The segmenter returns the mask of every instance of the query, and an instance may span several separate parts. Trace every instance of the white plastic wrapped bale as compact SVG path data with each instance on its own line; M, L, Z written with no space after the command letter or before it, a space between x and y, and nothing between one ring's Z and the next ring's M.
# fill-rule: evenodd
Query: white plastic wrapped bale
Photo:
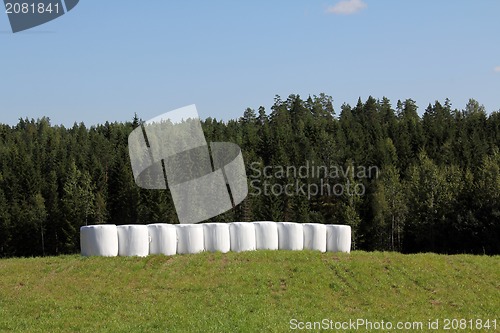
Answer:
M198 253L204 251L204 234L203 225L199 224L176 224L177 238L177 254L191 254Z
M278 250L278 231L276 222L266 221L259 221L257 222L253 222L255 230L256 246L256 250Z
M116 225L92 225L90 226L84 226L80 228L80 238L81 252L82 256L105 256L112 257L118 255L118 237Z
M149 248L149 254L154 254L175 255L177 250L177 234L175 225L169 224L157 223L159 224L151 224L147 226L149 234L150 239Z
M249 222L234 222L229 225L230 230L231 250L235 252L250 251L255 250L256 248L255 228L253 223Z
M343 252L350 253L351 243L351 227L346 225L326 225L327 239L327 252Z
M279 247L280 250L303 250L303 239L304 241L303 232L303 228L302 224L291 222L277 222L278 231Z
M147 225L123 225L117 226L118 236L118 245L119 250L118 254L121 256L137 256L144 257L149 254L149 236L148 229Z
M225 223L205 223L207 224L202 224L203 228L204 238L204 246L206 251L215 252L219 252L226 253L230 251L230 237L229 224Z
M312 250L316 250L322 252L326 252L326 226L322 224L308 223L303 224L304 245L304 249Z

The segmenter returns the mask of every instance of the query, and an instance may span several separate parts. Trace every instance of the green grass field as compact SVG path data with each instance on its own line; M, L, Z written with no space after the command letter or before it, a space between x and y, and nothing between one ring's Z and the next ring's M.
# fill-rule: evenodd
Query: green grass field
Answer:
M296 322L316 322L328 319L338 323L365 319L373 322L423 322L423 330L377 330L381 332L428 332L428 321L438 319L441 332L446 319L484 320L497 321L497 328L452 330L447 332L500 332L500 257L460 255L451 256L430 254L408 255L393 253L379 253L354 252L350 254L326 253L303 251L257 251L241 253L156 256L141 258L111 258L70 256L0 260L0 332L283 332L292 331ZM366 328L360 327L356 330L352 328L340 332L365 332Z

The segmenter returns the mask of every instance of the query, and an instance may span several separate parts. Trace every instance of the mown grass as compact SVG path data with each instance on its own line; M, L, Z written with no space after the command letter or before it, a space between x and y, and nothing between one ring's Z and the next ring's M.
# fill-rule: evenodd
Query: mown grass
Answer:
M290 331L290 320L294 318L300 321L321 321L324 317L338 322L363 318L375 321L421 321L425 323L432 319L456 318L475 319L496 319L499 325L500 293L500 257L460 255L452 256L429 254L405 255L394 253L379 253L354 252L350 254L328 253L324 254L308 251L257 251L241 253L155 256L143 258L111 258L70 256L0 260L0 332L285 332Z

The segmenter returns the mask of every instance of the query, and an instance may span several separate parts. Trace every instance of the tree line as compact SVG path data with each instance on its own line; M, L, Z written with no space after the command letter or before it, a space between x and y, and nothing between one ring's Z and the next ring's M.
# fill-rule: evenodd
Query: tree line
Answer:
M240 119L225 121L209 118L201 121L208 142L225 141L241 146L249 178L249 196L232 210L209 220L222 222L264 220L346 224L353 228L354 249L400 251L406 253L418 252L500 254L500 112L486 113L485 107L472 98L463 109L453 108L449 100L428 105L420 117L415 100L409 99L392 104L387 98L359 100L355 106L344 104L336 114L331 96L321 94L304 99L292 94L286 99L276 96L271 108L246 109ZM79 228L84 225L108 223L117 224L179 223L169 190L143 190L134 183L128 152L128 135L143 121L136 116L129 122L117 122L88 127L81 123L69 128L51 125L48 117L35 120L21 119L16 126L0 125L0 256L33 256L79 252ZM278 176L269 171L270 167L292 168L296 171L305 166L314 166L323 172L301 174L284 172ZM338 172L333 176L324 170L377 170L376 174L355 172ZM346 189L349 184L357 186L358 192L338 191L331 194L331 189ZM291 184L296 192L277 191ZM330 189L330 193L312 191L308 189ZM262 192L264 184L271 192Z

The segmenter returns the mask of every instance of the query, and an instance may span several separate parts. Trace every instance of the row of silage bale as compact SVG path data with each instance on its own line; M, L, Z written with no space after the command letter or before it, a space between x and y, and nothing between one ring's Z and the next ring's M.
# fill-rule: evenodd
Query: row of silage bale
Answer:
M229 251L239 252L256 250L300 250L304 249L325 252L350 252L351 242L351 227L343 225L328 225L309 223L303 224L291 222L280 222L261 221L257 222L244 222L171 225L170 224L130 225L117 226L113 225L106 225L86 226L81 228L81 253L85 256L146 256L150 254L162 254L166 255L198 253L204 251L225 253Z
M311 223L307 223L303 224L290 222L277 222L279 243L278 248L281 250L300 250L304 249L325 252L344 252L349 253L351 246L351 227L346 225L327 225Z

